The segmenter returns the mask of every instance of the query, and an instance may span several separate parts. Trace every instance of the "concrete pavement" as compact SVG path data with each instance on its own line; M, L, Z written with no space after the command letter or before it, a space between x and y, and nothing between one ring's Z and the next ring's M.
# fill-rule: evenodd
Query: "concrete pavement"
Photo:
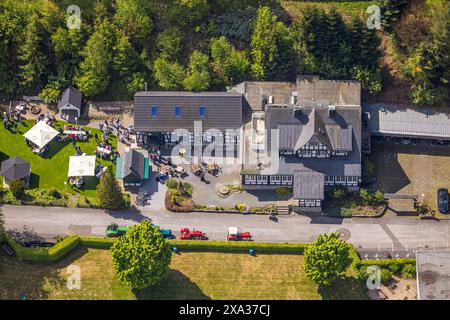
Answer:
M367 219L357 218L347 219L331 218L313 215L309 216L298 215L284 216L279 216L278 222L269 221L268 216L213 213L172 213L164 210L156 211L150 210L122 212L108 212L101 210L70 208L15 206L3 206L7 228L13 229L21 228L25 225L44 237L51 238L75 233L82 235L103 236L106 226L111 222L115 222L120 225L130 225L139 223L142 219L149 218L160 227L172 229L176 236L182 227L196 228L205 232L211 240L225 240L227 231L229 226L240 226L244 230L252 233L255 241L272 242L311 242L320 234L337 231L345 233L347 238L360 251L380 251L384 250L409 251L426 248L448 248L450 243L450 221L421 220L402 217L391 217Z

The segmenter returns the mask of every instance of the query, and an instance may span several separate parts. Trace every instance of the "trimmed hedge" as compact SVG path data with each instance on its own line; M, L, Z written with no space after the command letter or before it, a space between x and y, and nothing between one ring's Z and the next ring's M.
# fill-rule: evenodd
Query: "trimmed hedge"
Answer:
M403 268L404 265L411 264L415 264L416 260L413 258L392 258L394 259L373 260L362 260L358 263L357 267L360 268L366 266L372 265L376 265L382 268L388 268L392 265L396 265L400 268Z
M31 262L38 262L45 263L54 262L62 258L79 246L81 242L79 236L75 235L67 237L53 246L49 248L28 248L23 246L15 240L10 236L6 235L5 239L7 243L11 246L17 255L20 260Z
M116 238L112 238L92 237L80 237L81 243L84 246L90 248L109 249L116 240Z
M219 241L186 240L168 240L168 242L171 246L175 246L178 250L196 252L224 252L245 253L250 249L254 249L256 253L293 253L302 254L307 244L287 243L264 243L248 241L237 242ZM87 247L108 249L116 240L116 238L84 237L81 237L81 244Z
M185 240L187 241L179 240L172 240L168 242L173 246L178 247L176 248L183 251L202 252L214 252L243 253L251 249L255 250L255 254L262 253L302 254L307 245L308 244L288 243L265 243L246 241L239 242L217 241Z

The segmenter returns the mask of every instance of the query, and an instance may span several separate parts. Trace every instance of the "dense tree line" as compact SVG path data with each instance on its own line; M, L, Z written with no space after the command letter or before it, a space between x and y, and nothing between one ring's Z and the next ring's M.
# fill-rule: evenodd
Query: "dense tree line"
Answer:
M293 81L297 73L318 74L328 78L354 78L363 81L364 88L371 93L379 92L381 85L379 66L380 54L378 50L379 40L375 32L368 30L360 18L346 23L338 12L309 8L295 24L282 20L269 0L233 0L225 2L220 0L78 0L81 11L81 29L68 29L66 25L68 16L67 8L71 3L67 0L0 0L0 98L10 98L24 94L38 94L48 102L57 102L65 85L74 84L88 97L98 99L127 99L147 84L149 89L177 90L222 90L243 80L268 80Z
M405 53L404 64L402 70L404 74L412 83L412 90L411 95L413 103L420 105L444 105L449 103L450 99L450 2L445 0L439 0L429 4L428 12L430 24L425 27L425 34L421 40L417 39L415 46L404 49ZM400 40L396 43L401 46Z

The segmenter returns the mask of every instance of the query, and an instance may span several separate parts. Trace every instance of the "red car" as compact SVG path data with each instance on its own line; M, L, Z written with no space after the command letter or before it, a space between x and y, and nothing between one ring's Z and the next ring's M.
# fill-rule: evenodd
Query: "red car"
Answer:
M252 240L252 236L250 232L242 232L240 228L238 227L230 227L227 236L227 240L230 241L250 241Z
M203 231L194 230L190 231L189 228L185 228L187 227L183 228L180 230L181 235L180 239L185 240L208 240L208 238L205 233L201 232Z

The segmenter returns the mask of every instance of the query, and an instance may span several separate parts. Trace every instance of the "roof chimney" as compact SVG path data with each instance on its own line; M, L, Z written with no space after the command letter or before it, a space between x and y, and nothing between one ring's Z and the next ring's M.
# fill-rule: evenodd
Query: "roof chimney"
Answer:
M329 105L328 108L328 116L330 117L334 115L336 111L336 106L334 105Z

